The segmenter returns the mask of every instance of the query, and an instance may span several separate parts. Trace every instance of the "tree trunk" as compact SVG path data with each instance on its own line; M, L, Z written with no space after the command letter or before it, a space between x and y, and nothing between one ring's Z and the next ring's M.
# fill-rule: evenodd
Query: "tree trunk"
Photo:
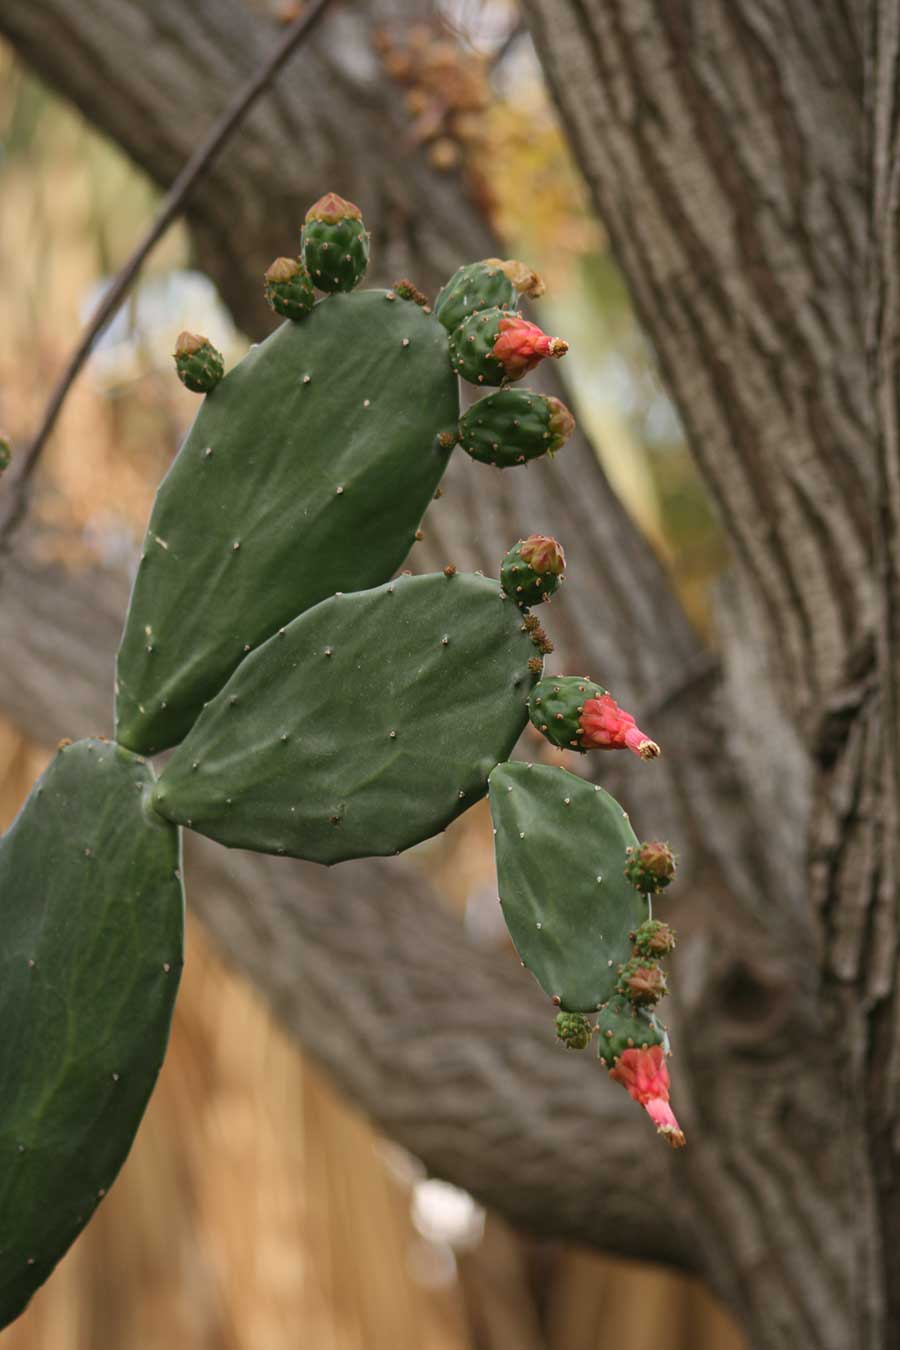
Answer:
M659 765L598 766L646 829L674 839L685 862L672 1010L675 1092L690 1148L671 1156L652 1138L623 1095L553 1045L543 1000L516 964L472 947L406 859L324 869L222 852L197 841L188 880L192 900L225 951L255 979L287 1023L373 1117L429 1164L529 1228L699 1270L730 1303L758 1347L888 1348L893 1326L885 1253L896 1249L895 885L897 725L888 674L896 672L897 413L895 5L885 5L867 46L886 93L870 100L875 139L866 138L862 22L837 0L771 6L759 0L529 0L525 7L562 116L735 547L735 576L722 599L718 662L695 639L652 553L623 512L583 439L558 462L500 475L457 461L414 564L494 567L507 543L536 528L570 543L570 579L549 620L562 669L588 670L634 708L666 753ZM405 273L431 288L464 259L497 251L475 202L410 145L401 92L380 71L371 48L372 25L421 18L427 3L385 2L336 10L286 72L192 200L188 214L202 262L250 332L262 324L257 276L296 231L304 206L329 186L362 203L388 280ZM161 184L169 183L210 121L273 40L272 27L236 1L3 0L0 32ZM102 729L122 593L114 578L62 578L30 563L24 543L0 580L0 707L43 742ZM874 212L865 189L867 144L879 165ZM866 333L878 368L877 411L866 361Z
M724 1184L765 1241L739 1274L749 1304L747 1324L758 1345L888 1346L900 1326L900 1291L893 1276L900 1220L898 1175L897 832L898 529L897 360L897 106L898 12L896 0L873 5L866 28L862 5L823 0L776 6L752 0L523 0L532 34L568 134L731 540L747 638L759 649L757 678L799 735L811 809L790 822L805 845L804 871L769 891L769 905L794 910L812 1021L784 1025L794 1057L817 1078L817 1111L808 1117L795 1089L780 1120L766 1123L759 1103L734 1146ZM780 767L765 711L750 690L728 706L729 724L767 744L768 771L755 790L767 794ZM805 1152L810 1176L785 1166L787 1137ZM759 1025L754 1052L769 1052Z

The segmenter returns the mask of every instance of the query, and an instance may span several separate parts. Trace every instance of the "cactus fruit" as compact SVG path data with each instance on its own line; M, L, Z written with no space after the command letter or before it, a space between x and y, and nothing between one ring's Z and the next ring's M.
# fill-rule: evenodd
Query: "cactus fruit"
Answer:
M568 344L562 339L546 336L538 326L515 314L492 308L471 314L450 335L450 358L456 373L471 383L495 386L520 379L546 357L560 358L568 349Z
M504 917L522 962L564 1012L591 1013L613 996L620 968L631 956L630 935L648 916L648 901L627 884L619 863L627 844L636 842L624 810L606 791L560 768L511 762L498 764L489 777L500 898Z
M556 1018L556 1035L568 1048L579 1050L586 1048L589 1043L592 1030L590 1022L581 1014L560 1012Z
M221 353L203 336L184 331L177 338L174 354L177 375L183 385L191 391L198 393L210 393L224 377L224 360Z
M661 1045L652 1045L645 1048L629 1048L623 1051L609 1074L610 1078L622 1084L633 1098L647 1111L657 1128L657 1132L674 1148L682 1148L685 1143L685 1137L669 1103L669 1078L664 1051Z
M668 924L651 919L644 922L631 936L634 945L633 950L636 956L651 958L659 958L667 955L676 947L676 935Z
M474 459L504 468L519 465L546 454L552 455L559 450L575 427L575 419L561 400L526 389L505 388L478 401L464 413L459 425L460 445Z
M636 888L645 893L655 894L660 892L669 885L676 872L676 859L668 844L658 841L640 843L637 848L628 849L624 875Z
M0 473L3 473L10 465L12 456L9 442L5 436L0 435Z
M434 306L435 315L451 334L471 314L487 308L514 309L521 294L537 300L545 290L543 280L527 265L515 260L503 260L490 258L460 267L438 294Z
M591 749L629 749L643 759L656 758L660 752L659 747L636 726L634 718L620 708L606 690L586 677L555 676L543 679L533 692L530 707L530 717L533 724L553 744L560 748L584 752Z
M308 209L301 235L301 250L304 264L315 286L323 292L348 292L354 289L366 272L369 258L369 236L364 226L359 207L330 191Z
M500 577L502 588L520 607L526 608L547 600L557 591L565 569L565 556L562 548L555 539L548 536L534 535L519 541L505 556L501 564Z
M611 1069L618 1058L629 1048L643 1048L658 1045L667 1050L667 1038L655 1015L647 1009L634 1007L628 999L615 993L599 1011L597 1017L597 1056Z
M476 574L401 576L374 590L331 597L295 620L245 660L166 765L152 800L157 811L225 844L331 863L354 857L396 853L440 831L485 792L489 771L510 753L527 720L526 699L535 677L527 665L535 650L518 612L494 582ZM618 871L628 929L646 916L646 905ZM620 833L619 857L633 836Z
M0 1327L15 1318L83 1228L115 1178L129 1150L163 1060L182 963L183 908L178 831L146 810L144 799L153 782L153 771L142 761L111 743L86 739L59 751L0 844L0 933L2 937L2 980L0 984L0 1171L4 1201L0 1207Z
M296 321L301 319L310 312L315 303L315 296L311 281L300 260L280 256L269 266L264 275L266 300L272 310L283 317Z
M636 1006L653 1005L662 999L667 993L666 977L657 960L633 956L622 968L616 987L616 991Z
M213 398L205 401L159 491L148 528L117 662L117 738L140 753L154 753L178 742L247 653L303 611L336 591L358 590L385 582L403 562L451 454L439 435L459 421L458 384L448 364L446 330L417 306L388 301L385 291L364 291L320 302L300 324L285 323L230 371Z

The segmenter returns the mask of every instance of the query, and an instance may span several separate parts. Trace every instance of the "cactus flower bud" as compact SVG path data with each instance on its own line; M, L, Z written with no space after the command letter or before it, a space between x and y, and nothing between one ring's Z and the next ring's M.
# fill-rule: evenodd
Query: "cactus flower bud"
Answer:
M333 225L345 219L361 220L362 216L359 207L333 192L328 192L321 197L308 209L305 219L306 223L314 221Z
M633 716L621 709L611 695L606 693L601 696L587 700L584 705L580 721L584 749L614 749L627 748L643 759L648 760L660 756L660 747L637 727Z
M659 1132L673 1148L682 1148L685 1143L685 1137L669 1104L669 1077L662 1046L655 1045L647 1048L628 1048L619 1056L614 1068L610 1070L609 1077L622 1084L633 1098L649 1113Z
M369 237L364 225L359 207L330 191L312 205L307 212L301 235L301 250L304 264L314 285L320 290L328 292L347 292L352 290L366 273L369 257Z
M660 841L641 843L636 850L632 848L628 849L624 876L642 893L658 893L668 886L675 875L676 867L676 859L668 845Z
M450 333L450 362L459 375L473 384L499 386L519 379L546 357L560 358L569 348L563 339L549 337L536 325L526 320L516 313L493 307L472 312ZM547 426L547 441L542 444L542 451L551 448L552 434ZM547 421L552 413L548 408Z
M547 402L550 408L549 429L551 433L551 442L548 448L548 452L551 456L556 453L566 441L574 429L576 424L574 416L565 404L559 399L554 396L546 396Z
M269 266L264 275L266 301L275 312L296 322L312 310L315 300L312 284L306 270L298 259L279 257Z
M646 957L662 957L667 955L676 947L676 936L671 927L662 921L647 920L630 936L634 944L634 955ZM627 866L625 875L631 880ZM670 878L666 878L667 885Z
M591 1034L591 1025L582 1014L561 1012L556 1016L556 1033L558 1038L565 1043L568 1048L579 1050L586 1048L589 1042Z
M519 545L519 553L522 560L537 573L558 576L565 570L565 556L561 545L553 537L532 534Z
M639 1006L655 1004L667 994L667 988L665 974L657 961L638 958L633 958L622 969L616 990L633 1004Z
M209 393L222 380L224 373L224 361L221 353L203 336L184 331L177 338L174 354L177 374L182 383L192 392Z
M536 325L516 314L504 314L499 320L497 337L494 343L491 354L504 368L508 379L518 380L546 357L560 358L568 351L568 344L562 339L548 336Z

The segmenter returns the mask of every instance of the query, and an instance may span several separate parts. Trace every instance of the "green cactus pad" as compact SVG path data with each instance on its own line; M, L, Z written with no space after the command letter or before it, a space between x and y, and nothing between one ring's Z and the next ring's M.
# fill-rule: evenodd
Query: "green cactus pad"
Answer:
M225 844L331 863L354 857L396 853L440 831L484 793L491 768L510 753L527 720L526 699L535 677L527 664L536 651L519 613L495 582L478 575L404 577L368 592L333 596L297 619L246 659L167 764L153 799L157 811ZM640 905L633 902L631 912L640 920Z
M457 382L448 365L446 330L417 306L388 298L385 291L365 291L322 300L300 324L286 323L238 363L203 407L157 495L131 600L117 666L117 737L128 748L150 754L179 742L244 657L280 627L333 592L363 589L387 581L405 557L446 465L452 444L459 412Z
M219 384L224 375L224 360L221 353L205 337L184 331L178 337L174 354L176 372L182 384L193 393L209 393Z
M366 273L369 257L369 237L357 206L329 192L313 206L307 215L301 234L301 251L305 266L316 288L326 292L350 292Z
M273 311L288 319L299 321L311 311L316 301L312 283L301 262L296 259L279 257L270 265L264 276L265 299Z
M520 465L548 453L552 455L561 448L575 424L574 419L560 399L525 389L504 388L478 401L464 413L459 423L460 444L471 457L479 461L504 468Z
M599 1008L612 996L621 966L631 957L630 933L648 916L647 900L636 893L622 875L621 858L635 837L623 808L607 792L560 768L514 762L498 764L490 776L490 804L494 828L499 890L504 917L523 963L564 1011L588 1013Z
M546 536L531 536L526 540L519 540L505 556L501 563L500 578L503 589L522 609L547 601L556 592L562 579L565 563L563 550L556 541Z
M84 1227L115 1178L129 1150L163 1060L182 963L183 911L178 831L145 809L144 798L154 777L143 761L112 744L87 739L61 750L33 790L21 813L0 843L0 1185L0 1326L14 1319Z
M628 1048L661 1045L668 1054L668 1038L655 1015L643 1009L634 1009L627 1000L615 994L600 1011L597 1020L597 1056L610 1068L614 1067L616 1059Z
M434 303L435 316L451 334L471 314L489 308L516 309L519 299L519 292L502 265L502 260L493 258L461 266L440 291Z
M553 744L560 748L584 752L581 740L580 714L585 700L602 697L607 691L590 679L573 676L554 676L543 679L534 689L530 703L529 715L534 726ZM635 842L629 838L628 843Z

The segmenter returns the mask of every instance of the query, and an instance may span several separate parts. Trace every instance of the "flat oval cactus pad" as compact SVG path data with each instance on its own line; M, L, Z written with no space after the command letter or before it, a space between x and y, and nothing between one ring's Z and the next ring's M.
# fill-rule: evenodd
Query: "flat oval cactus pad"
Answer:
M145 809L144 797L154 777L143 761L112 744L87 739L59 751L0 845L0 1327L16 1317L83 1228L112 1183L128 1153L163 1060L183 957L183 902L177 830Z
M475 574L407 576L370 591L333 597L298 618L244 661L167 764L154 793L155 807L166 816L228 845L331 863L354 857L396 853L436 833L485 793L490 770L510 753L527 720L526 701L535 680L536 650L517 607L503 595L498 582Z
M564 1011L588 1013L596 1010L612 996L620 968L631 956L631 933L649 916L648 901L625 878L626 849L638 842L622 807L608 792L558 767L514 762L499 764L490 777L490 805L494 828L499 891L504 917L520 957L544 990Z

